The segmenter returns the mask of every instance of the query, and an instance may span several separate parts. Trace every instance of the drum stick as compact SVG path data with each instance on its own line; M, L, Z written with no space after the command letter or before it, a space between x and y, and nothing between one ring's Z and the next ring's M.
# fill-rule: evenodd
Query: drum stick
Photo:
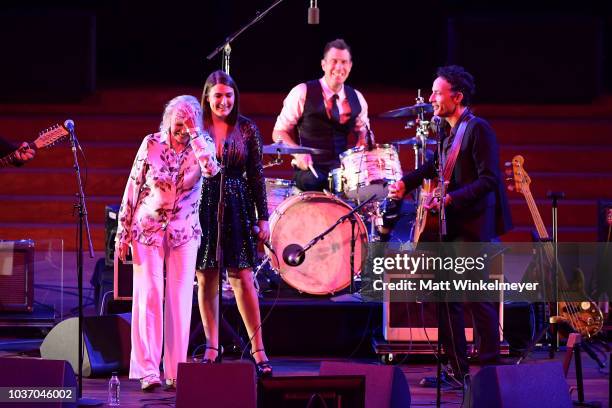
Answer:
M313 174L316 178L320 178L319 177L317 173L312 165L309 165L308 167L309 169Z

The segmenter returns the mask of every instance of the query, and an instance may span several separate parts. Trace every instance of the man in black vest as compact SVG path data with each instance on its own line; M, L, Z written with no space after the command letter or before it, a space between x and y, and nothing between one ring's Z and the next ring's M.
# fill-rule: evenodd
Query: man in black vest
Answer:
M312 156L308 154L296 154L292 164L296 170L294 178L297 187L302 190L322 190L327 187L328 174L331 169L340 167L338 156L349 148L348 135L352 132L357 138L357 146L365 145L369 126L366 101L360 92L344 84L352 68L351 50L344 40L336 39L325 46L321 65L324 75L321 79L301 83L292 89L284 101L283 108L277 119L273 133L274 142L280 141L291 146L300 145L324 150L323 154Z
M435 116L441 118L441 131L443 164L455 155L456 161L447 180L448 186L444 199L447 227L446 242L491 242L512 228L509 206L499 166L499 150L495 134L488 122L472 114L469 108L475 89L473 76L457 65L439 68L432 89L432 94L429 100L433 106ZM468 372L467 348L463 315L463 303L451 302L442 305L441 336L456 378L462 379ZM481 337L479 356L482 363L498 363L499 345L498 316L494 303L490 302L470 302L476 328ZM419 186L424 179L436 179L438 159L437 153L434 158L389 187L389 197L400 200L408 192ZM435 210L440 208L440 203L435 199L425 207Z

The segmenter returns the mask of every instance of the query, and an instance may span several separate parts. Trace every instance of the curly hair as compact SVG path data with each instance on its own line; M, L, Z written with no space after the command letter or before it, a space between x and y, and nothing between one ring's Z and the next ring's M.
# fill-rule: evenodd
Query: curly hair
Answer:
M165 107L160 125L160 129L161 133L169 131L173 114L175 111L183 106L189 106L196 114L195 123L197 127L203 128L202 119L202 110L199 102L194 96L188 95L181 95L174 98L167 103Z
M462 67L457 65L451 65L438 68L436 75L444 79L450 83L452 92L460 92L464 95L461 104L468 107L472 102L475 91L475 84L473 76Z

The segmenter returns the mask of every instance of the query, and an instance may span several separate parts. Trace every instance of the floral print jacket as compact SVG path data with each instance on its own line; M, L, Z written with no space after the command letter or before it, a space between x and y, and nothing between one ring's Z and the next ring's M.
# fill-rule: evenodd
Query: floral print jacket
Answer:
M201 177L213 177L218 171L218 165L214 154L215 150L214 144L209 134L200 134L195 138L180 152L175 152L171 147L168 132L151 134L145 137L135 158L125 190L118 216L117 243L129 243L136 241L146 245L161 246L165 237L170 247L177 247L192 239L200 240L201 232L198 213L201 193Z

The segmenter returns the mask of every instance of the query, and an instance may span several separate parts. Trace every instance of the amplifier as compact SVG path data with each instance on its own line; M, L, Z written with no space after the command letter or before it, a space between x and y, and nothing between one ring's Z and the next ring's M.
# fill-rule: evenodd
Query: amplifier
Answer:
M132 296L132 265L131 260L125 263L118 260L115 253L115 239L118 223L118 219L119 205L107 205L105 208L105 264L109 267L113 267L114 271L114 300L131 300Z
M424 302L420 303L414 302L390 302L386 293L387 298L383 301L383 336L386 341L436 342L438 337L438 325L437 304ZM490 266L490 278L503 281L503 253L493 259ZM465 327L466 339L469 343L474 341L474 328L470 311L466 307L465 312ZM503 292L499 292L499 305L500 341L503 341ZM411 276L398 274L391 279L409 278Z
M0 241L0 311L29 312L33 311L34 295L34 241L30 240L20 240L16 241Z

